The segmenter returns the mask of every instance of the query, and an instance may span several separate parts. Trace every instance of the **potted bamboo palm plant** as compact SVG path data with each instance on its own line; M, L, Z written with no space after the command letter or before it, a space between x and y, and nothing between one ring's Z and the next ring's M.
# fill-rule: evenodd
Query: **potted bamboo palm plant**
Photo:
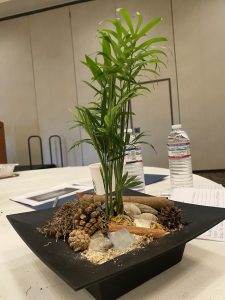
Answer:
M135 176L129 178L128 174L123 172L125 151L126 146L130 143L135 144L140 142L145 134L139 133L131 143L130 139L130 135L127 130L129 126L129 121L130 117L133 113L130 109L130 102L138 95L148 89L141 84L139 79L141 75L154 75L155 78L160 75L160 66L165 64L163 59L166 55L163 49L158 43L168 40L164 37L156 37L146 38L152 28L160 22L161 18L156 18L143 26L143 16L138 12L135 21L133 22L128 12L122 8L116 10L120 14L120 18L111 19L106 21L113 25L113 29L105 28L98 30L98 35L101 48L96 54L94 58L90 56L86 55L83 62L90 71L92 76L90 81L86 81L86 84L95 91L95 100L90 102L88 106L77 106L74 111L74 127L80 126L86 131L89 137L76 142L72 147L76 147L85 142L91 144L97 152L101 165L101 173L103 180L105 191L105 208L107 216L123 213L123 208L122 193L125 188L131 188L140 183L135 180ZM115 190L113 194L113 176L115 176Z

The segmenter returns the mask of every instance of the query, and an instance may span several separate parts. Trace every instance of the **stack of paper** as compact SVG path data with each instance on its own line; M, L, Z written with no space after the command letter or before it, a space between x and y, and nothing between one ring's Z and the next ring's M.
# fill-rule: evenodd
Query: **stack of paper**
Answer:
M67 199L70 196L74 198L75 194L79 192L84 192L93 188L93 186L90 180L84 179L80 179L73 182L67 183L65 183L61 185L51 187L46 189L38 190L35 191L30 193L19 196L12 197L10 200L11 200L24 204L34 207L39 206L42 204L56 201L65 198Z
M170 197L171 200L187 203L200 205L225 208L225 188L178 188L174 189ZM225 241L225 220L205 233L198 237L198 238L214 240L219 241Z

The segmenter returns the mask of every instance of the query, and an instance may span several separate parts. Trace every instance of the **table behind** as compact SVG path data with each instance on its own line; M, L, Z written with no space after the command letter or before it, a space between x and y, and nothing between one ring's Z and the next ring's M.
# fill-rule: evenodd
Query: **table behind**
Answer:
M5 215L28 211L32 209L8 199L13 196L18 196L31 192L72 181L77 179L86 177L90 178L90 173L88 167L67 167L63 168L49 169L20 172L18 177L11 178L0 180L0 235L1 239L0 254L0 299L6 300L10 300L14 299L19 300L29 299L48 300L60 300L64 299L69 300L90 300L94 298L85 290L75 292L63 281L37 258L32 252L24 243L6 219ZM177 265L164 272L121 297L121 300L148 300L152 299L165 300L171 299L175 300L184 299L225 300L225 243L195 239L187 244L182 261ZM167 176L164 180L150 185L146 187L146 193L154 195L159 195L170 191L170 183ZM213 182L200 176L194 175L194 186L212 186ZM167 169L145 167L145 173L168 175Z

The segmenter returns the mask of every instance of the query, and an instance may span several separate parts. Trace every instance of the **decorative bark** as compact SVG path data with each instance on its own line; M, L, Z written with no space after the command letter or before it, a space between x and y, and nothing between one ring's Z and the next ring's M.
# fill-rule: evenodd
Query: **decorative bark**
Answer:
M119 230L124 229L128 230L130 233L143 236L144 235L149 237L158 238L162 237L163 236L168 233L165 230L161 229L153 229L141 227L131 226L127 226L114 224L110 224L108 228L109 233L110 232L114 232Z
M171 206L169 207L174 206L174 202L170 200L169 200L165 197L144 196L123 196L123 201L126 202L138 203L150 206L153 208L157 210L160 210L162 207ZM95 202L99 202L104 203L105 199L105 196L103 195L98 195L81 193L77 193L79 199L81 198L87 201L90 200L94 201Z
M155 209L158 210L159 210L163 207L170 206L174 206L174 202L164 197L143 196L123 196L123 201L126 202L134 202L150 206Z

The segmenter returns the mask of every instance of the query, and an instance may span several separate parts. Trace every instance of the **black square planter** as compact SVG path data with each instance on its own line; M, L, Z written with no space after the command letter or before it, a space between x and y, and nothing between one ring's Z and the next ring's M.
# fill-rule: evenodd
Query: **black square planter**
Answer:
M187 242L193 239L225 219L225 209L180 203L175 204L182 209L188 224L179 231L174 232L154 241L145 247L136 249L107 262L101 265L94 265L85 259L78 253L73 252L67 244L61 240L56 243L55 239L51 237L46 237L39 233L36 228L44 225L50 219L56 208L37 211L19 214L10 215L6 216L14 228L24 241L30 248L42 261L75 290L79 290L85 287L97 300L108 300L115 299L165 270L178 263L182 258L185 246ZM48 247L44 246L49 243Z
M121 274L109 279L89 287L86 289L98 300L112 300L116 299L120 296L131 290L148 280L181 261L185 246L186 245L182 245L170 250L166 253L164 253L163 258L160 256L153 259L152 261L143 263L143 264L136 267L132 270L126 271Z

